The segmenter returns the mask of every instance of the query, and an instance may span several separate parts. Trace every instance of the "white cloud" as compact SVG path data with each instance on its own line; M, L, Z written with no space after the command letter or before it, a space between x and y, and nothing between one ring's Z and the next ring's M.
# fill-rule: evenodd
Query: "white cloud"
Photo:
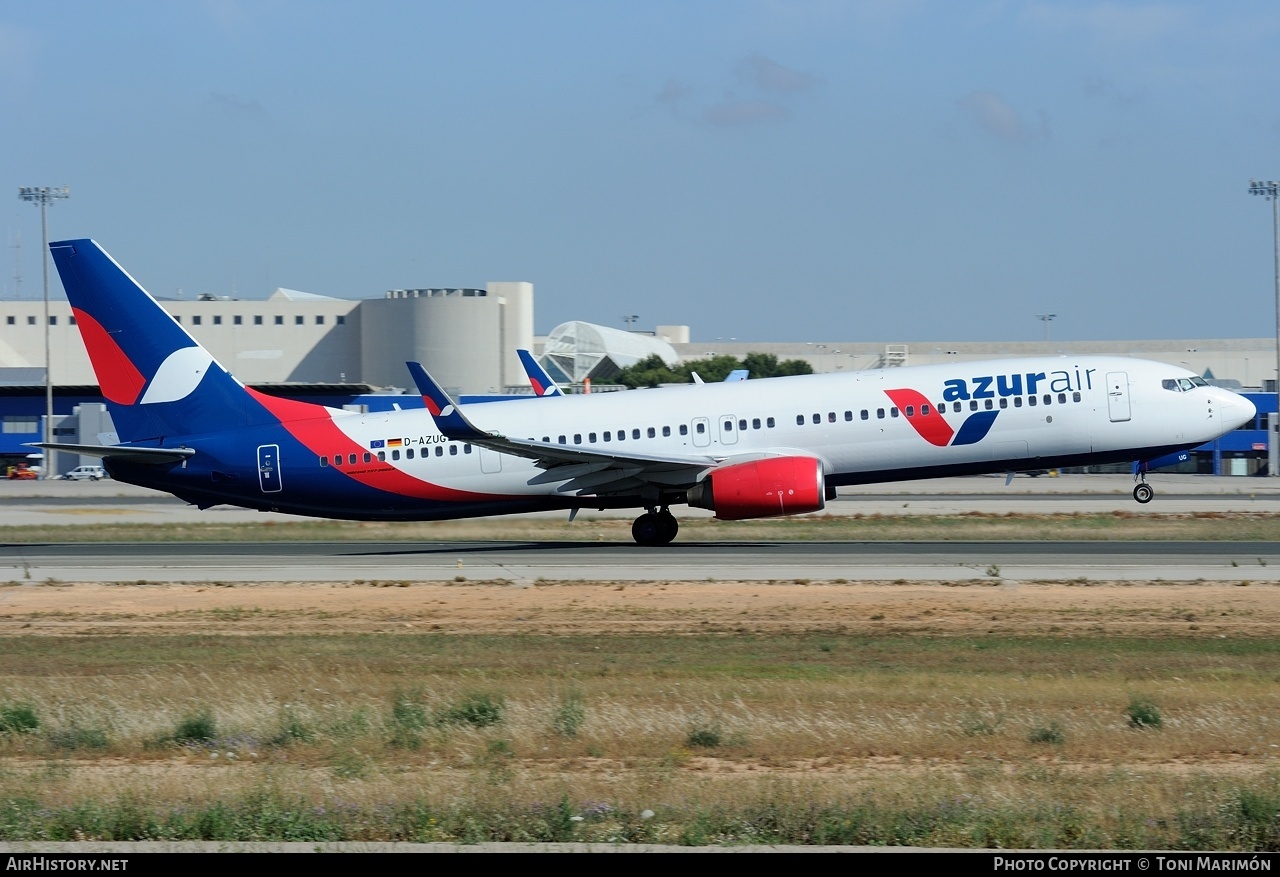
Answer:
M24 77L33 73L33 63L41 44L39 38L33 33L27 30L9 25L0 24L0 74L9 77Z
M220 109L244 115L265 115L266 111L258 101L241 97L236 95L210 91L208 100L211 105Z
M1024 121L1020 113L997 93L988 91L974 91L957 100L958 108L985 132L1003 141L1016 143L1027 142L1039 136L1048 137L1049 123L1046 113L1039 114L1040 122L1038 131L1033 131Z
M1161 2L1140 4L1109 2L1085 3L1057 3L1038 2L1028 5L1024 14L1027 20L1035 24L1055 29L1079 29L1085 31L1101 42L1117 44L1130 44L1161 39L1185 30L1193 24L1193 11L1184 4Z
M763 100L742 100L727 102L708 108L704 114L704 120L710 124L722 127L735 127L765 122L785 120L791 115L785 107Z
M761 92L772 93L786 93L807 91L817 83L816 77L784 66L759 53L755 52L738 62L734 69L739 79Z

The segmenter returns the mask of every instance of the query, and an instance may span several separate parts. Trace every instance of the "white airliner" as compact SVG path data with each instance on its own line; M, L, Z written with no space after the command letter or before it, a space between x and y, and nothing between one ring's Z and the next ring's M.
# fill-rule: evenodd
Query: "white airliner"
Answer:
M639 508L632 535L641 545L666 545L679 530L669 507L681 504L712 510L721 519L759 518L819 511L838 487L879 482L1119 462L1149 462L1202 444L1254 419L1253 403L1178 367L1124 357L1040 357L704 384L586 396L547 396L470 406L464 413L417 363L407 363L428 409L358 414L270 396L241 385L91 239L49 244L122 444L110 447L53 443L41 446L100 456L115 479L167 491L202 507L225 504L304 515L361 520L433 520L559 509ZM1133 490L1140 503L1154 495L1144 479Z

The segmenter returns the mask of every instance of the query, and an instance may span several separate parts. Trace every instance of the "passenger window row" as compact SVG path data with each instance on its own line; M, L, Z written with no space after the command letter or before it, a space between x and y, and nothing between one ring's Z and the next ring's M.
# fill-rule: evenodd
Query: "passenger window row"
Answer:
M1013 397L1001 397L997 400L993 399L977 400L969 400L967 408L971 411L1013 408L1048 406L1054 404L1055 394L1044 394L1043 396ZM917 416L916 407L908 405L902 410L896 407L874 409L875 419L896 418L904 415L908 418ZM927 404L920 405L919 416L925 417L935 413L940 414L946 413L948 403L944 402L933 408ZM820 424L825 419L821 413L815 412L808 419L813 424ZM866 421L872 418L872 412L868 409L862 409L858 414L858 419ZM966 409L962 401L955 401L951 403L953 413L958 413ZM826 423L837 423L837 412L828 411L825 416ZM1057 404L1068 404L1068 393L1057 393L1056 398ZM855 419L853 410L845 410L842 419L848 423ZM1070 393L1070 401L1077 403L1083 400L1080 391ZM798 414L795 421L799 427L807 422L805 414Z
M621 442L646 438L668 437L673 436L673 428L667 424L660 427L635 428L583 433L561 434L554 438L554 443L563 445L572 444L577 445L588 444ZM762 422L761 418L755 418L749 421L745 418L737 421L739 430L770 428L774 428L776 424L775 419L771 417ZM688 424L679 424L674 431L681 436L688 436L691 432ZM706 433L706 422L697 421L694 428L695 433L701 435ZM724 427L726 431L734 429L734 420L725 420ZM543 443L553 443L553 436L545 435L540 438ZM530 441L538 440L533 437L529 437Z
M367 464L372 462L374 455L366 451L362 455L353 453L348 455L336 454L332 456L332 466L341 467L345 465L354 466L362 462ZM405 448L403 452L403 457L408 460L415 460L416 453L414 448ZM459 445L455 443L449 443L447 453L452 456L459 455ZM437 444L434 447L434 456L441 457L445 455L445 445ZM402 451L394 448L390 453L390 460L399 461L402 457ZM385 462L388 458L388 451L379 450L376 454L378 462ZM320 467L326 467L330 465L330 457L321 455L318 459ZM473 453L473 446L465 442L462 446L462 453L468 455ZM428 458L431 453L430 449L422 448L420 456L424 459Z

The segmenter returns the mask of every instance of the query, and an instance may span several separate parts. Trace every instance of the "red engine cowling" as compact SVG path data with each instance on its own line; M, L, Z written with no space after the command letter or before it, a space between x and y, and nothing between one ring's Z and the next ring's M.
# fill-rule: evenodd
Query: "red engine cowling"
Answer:
M825 507L824 475L821 461L811 457L776 457L732 465L713 470L704 481L688 492L689 506L713 510L717 519L734 520L790 515L821 510Z

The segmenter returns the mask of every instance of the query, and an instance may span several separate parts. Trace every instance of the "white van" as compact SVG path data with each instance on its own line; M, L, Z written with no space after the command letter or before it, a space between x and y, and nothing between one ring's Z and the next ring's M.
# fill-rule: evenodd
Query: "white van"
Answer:
M68 480L88 480L95 481L109 477L104 468L100 465L85 465L74 468L60 478Z

